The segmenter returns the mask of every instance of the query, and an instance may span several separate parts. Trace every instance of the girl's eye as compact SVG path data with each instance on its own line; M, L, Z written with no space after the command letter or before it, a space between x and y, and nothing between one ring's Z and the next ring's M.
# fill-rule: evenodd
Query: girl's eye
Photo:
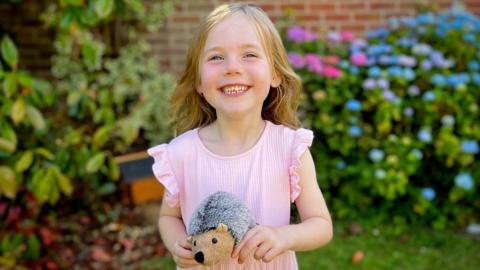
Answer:
M218 55L214 55L210 57L209 56L208 61L218 61L224 59L220 56Z
M244 56L251 58L249 57L255 57L253 58L257 57L257 55L253 53L248 53Z
M213 238L212 241L213 244L215 244L219 241L215 238Z

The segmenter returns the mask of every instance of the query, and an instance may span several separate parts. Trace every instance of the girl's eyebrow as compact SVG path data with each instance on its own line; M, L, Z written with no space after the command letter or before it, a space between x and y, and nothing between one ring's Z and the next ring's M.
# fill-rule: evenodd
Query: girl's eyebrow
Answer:
M259 45L251 43L241 44L240 48L244 49L251 48L259 50L261 50L261 47ZM224 48L220 46L216 46L209 48L205 50L205 53L207 53L211 51L220 51L224 50Z

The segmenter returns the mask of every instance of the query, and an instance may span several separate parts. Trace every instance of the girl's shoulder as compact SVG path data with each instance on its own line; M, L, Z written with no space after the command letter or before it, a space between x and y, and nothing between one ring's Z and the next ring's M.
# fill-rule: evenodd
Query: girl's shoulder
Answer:
M302 127L295 129L292 128L282 124L275 124L271 123L271 135L277 137L279 137L285 139L294 139L300 137L313 137L313 132L310 130Z
M188 151L190 149L194 146L196 142L196 138L198 130L196 127L195 129L189 130L174 138L168 143L168 148L176 152Z

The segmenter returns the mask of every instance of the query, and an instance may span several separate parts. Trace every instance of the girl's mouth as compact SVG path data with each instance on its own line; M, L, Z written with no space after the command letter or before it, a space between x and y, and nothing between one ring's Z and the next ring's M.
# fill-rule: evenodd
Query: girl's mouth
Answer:
M250 87L245 85L229 85L221 88L220 89L223 94L230 97L234 97L242 95L250 89Z

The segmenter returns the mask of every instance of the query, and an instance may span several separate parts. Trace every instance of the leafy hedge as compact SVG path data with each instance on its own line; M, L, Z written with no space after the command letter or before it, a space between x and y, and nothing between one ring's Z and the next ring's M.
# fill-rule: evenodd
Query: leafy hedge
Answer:
M334 215L338 218L369 216L378 221L392 220L400 226L412 222L427 222L438 228L456 225L462 226L480 219L480 199L478 195L480 180L479 142L480 138L480 19L458 8L443 13L423 12L413 17L390 18L387 27L366 33L366 39L356 38L351 32L329 32L325 40L319 40L316 35L297 26L292 26L285 30L285 40L291 63L302 77L306 93L302 109L303 122L314 130L316 137L312 150L315 157L320 185L325 190Z

